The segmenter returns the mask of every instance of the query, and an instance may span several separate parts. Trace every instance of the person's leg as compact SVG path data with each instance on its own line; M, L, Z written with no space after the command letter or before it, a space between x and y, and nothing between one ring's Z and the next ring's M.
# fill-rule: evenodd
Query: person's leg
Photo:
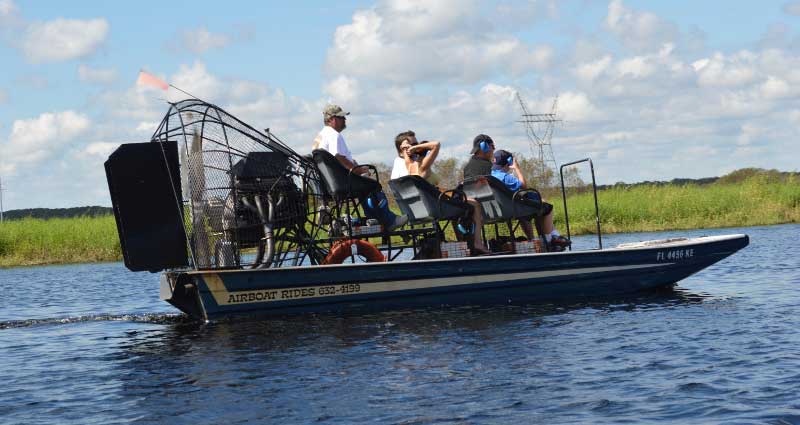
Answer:
M537 217L536 219L537 223L541 228L543 235L549 240L549 236L554 229L553 218L553 213L551 210L548 214L542 217Z
M533 228L531 221L528 219L518 219L519 223L521 228L522 228L527 240L532 240L534 239L534 235Z
M384 193L382 191L374 193L370 196L366 196L359 199L365 214L367 218L376 219L383 225L387 225L393 223L394 219L394 214L389 210L387 201Z
M483 224L482 217L482 211L479 203L473 199L467 199L467 201L472 207L472 220L474 224L473 241L474 251L479 254L489 253L482 238L482 228Z
M402 220L388 208L388 201L384 192L382 191L378 191L367 197L361 197L359 200L367 218L377 219L381 224L389 230L402 226L408 220L404 215Z

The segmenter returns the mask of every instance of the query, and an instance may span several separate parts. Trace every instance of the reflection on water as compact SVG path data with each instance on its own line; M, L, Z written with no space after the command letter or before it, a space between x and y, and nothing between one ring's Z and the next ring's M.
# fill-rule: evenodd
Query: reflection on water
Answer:
M340 314L332 313L287 315L266 320L257 318L238 318L203 324L186 320L178 320L180 316L158 316L152 321L169 324L166 328L160 329L157 335L147 335L145 341L131 340L132 344L142 342L148 345L148 353L153 351L153 339L168 346L170 351L181 345L180 341L195 341L190 345L195 350L206 344L210 350L239 351L244 346L248 349L262 352L277 351L303 347L308 344L319 345L319 340L336 341L336 345L355 346L382 336L387 332L409 334L422 339L437 337L446 332L478 332L521 323L525 326L539 326L547 322L549 316L558 316L569 312L584 314L607 314L617 311L642 311L675 307L685 304L701 303L708 295L691 293L681 289L665 288L653 292L573 304L531 304L520 306L485 307L479 306L446 307L427 309L410 309L367 314Z
M533 304L522 306L437 308L365 314L292 315L266 320L237 320L203 324L190 321L157 298L157 275L126 273L119 264L0 270L0 352L0 423L306 423L315 422L336 423L594 423L601 422L798 423L800 412L795 390L800 383L800 336L795 312L799 299L797 261L799 225L747 229L753 244L740 253L668 290L571 304ZM610 244L675 236L674 234L615 235L603 241ZM742 232L725 230L710 234Z

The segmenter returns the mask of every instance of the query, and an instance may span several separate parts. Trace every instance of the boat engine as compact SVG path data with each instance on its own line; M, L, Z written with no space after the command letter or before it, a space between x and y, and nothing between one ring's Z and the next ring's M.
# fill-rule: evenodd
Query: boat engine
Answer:
M231 167L232 190L226 204L223 220L227 241L234 241L239 251L256 248L256 257L252 264L254 268L270 267L275 253L276 230L303 225L305 214L305 207L301 191L292 179L288 157L279 152L251 152ZM227 253L231 251L223 245L225 241L219 241L215 252L219 266L231 266Z

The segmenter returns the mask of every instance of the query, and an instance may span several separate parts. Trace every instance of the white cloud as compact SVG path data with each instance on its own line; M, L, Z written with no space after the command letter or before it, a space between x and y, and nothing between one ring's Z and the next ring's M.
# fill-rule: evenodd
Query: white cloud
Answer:
M587 62L580 62L572 68L571 75L576 76L576 81L581 89L598 96L617 98L652 98L687 86L692 83L694 75L690 67L683 62L675 53L675 45L667 42L655 51L632 56L622 57L615 60L611 55L607 54L595 60Z
M139 132L152 134L157 128L160 123L156 122L142 121L143 122L139 122L135 129L136 132Z
M681 34L676 26L648 11L633 10L620 1L601 5L599 15L587 11L576 34L566 29L558 37L566 47L574 40L574 51L529 43L531 27L558 14L557 4L548 0L503 0L512 7L474 0L466 3L379 0L374 7L353 13L352 20L336 29L327 53L321 93L300 98L289 88L266 85L267 75L255 81L215 72L211 62L190 62L161 70L159 77L203 99L219 105L255 128L268 128L300 153L308 153L314 134L322 127L321 110L331 100L352 111L344 137L360 162L390 162L394 155L392 140L397 133L411 128L423 138L442 141L442 157L467 158L474 134L489 133L503 149L531 155L515 94L520 89L531 113L550 112L553 97L559 96L558 117L565 120L556 127L552 145L559 162L592 156L600 183L710 176L747 165L796 170L798 166L793 150L800 133L800 54L786 43L740 45L718 53L703 44L697 28ZM102 158L121 141L146 141L169 107L160 97L173 101L188 97L170 88L169 92L147 91L131 86L125 91L106 89L87 103L96 109L89 128L62 147L59 136L30 146L54 146L56 153L37 160L37 170L61 169L61 175L79 176L73 185L82 193L62 198L71 203L83 202L89 192L99 199L107 197L102 178ZM195 54L222 44L221 38L198 32L192 38ZM35 156L41 149L17 149L21 155ZM5 161L0 171L24 164ZM561 15L556 27L570 28ZM0 142L4 153L11 142ZM93 143L76 143L78 137ZM21 146L21 134L13 140ZM549 30L553 22L542 22Z
M86 57L95 52L104 42L109 31L109 23L104 19L78 20L59 18L51 21L30 23L21 42L21 48L28 59L34 63L42 63L63 61Z
M98 156L104 159L106 158L115 150L120 146L120 143L110 142L95 142L87 145L82 151L83 154L94 156Z
M782 8L783 12L790 15L796 16L800 16L800 1L792 1L784 4Z
M697 74L697 82L700 86L715 87L740 87L751 83L756 80L757 74L755 67L755 62L756 56L752 53L748 51L744 51L728 56L721 53L716 53L712 57L699 59L691 64Z
M577 77L584 82L590 83L598 77L602 73L609 68L612 59L610 55L606 55L601 58L594 61L578 65L574 72Z
M6 16L11 15L17 12L16 4L11 0L2 0L0 3L0 16Z
M178 72L171 76L170 83L189 93L202 99L213 103L218 101L216 98L222 95L226 87L219 79L209 73L204 63L196 60L191 66L185 65L180 65ZM170 98L174 100L184 99L188 96L183 93L179 93L170 89Z
M90 83L109 84L115 81L117 77L117 73L115 69L111 68L93 68L81 63L78 68L78 74L80 81Z
M522 29L528 28L543 19L552 19L554 20L559 18L559 2L556 0L504 0L497 3L490 16L491 22L503 28Z
M353 104L355 99L361 96L362 94L360 90L359 83L356 79L348 77L344 75L341 75L324 85L324 92L331 96L331 103L340 104Z
M792 91L790 85L785 81L779 78L769 76L766 81L761 84L760 89L762 95L766 98L770 99L786 97L791 95Z
M737 138L737 146L746 146L751 144L755 138L756 138L761 134L763 134L763 129L756 126L751 123L746 123L741 126L741 130L739 135Z
M205 27L195 29L182 31L180 35L181 47L195 54L202 54L209 50L223 48L230 43L230 38L223 34L210 33Z
M3 33L10 32L19 27L23 23L19 15L17 5L11 0L0 0L0 29Z
M559 95L558 104L558 110L565 120L576 121L587 121L599 118L599 112L596 106L592 103L587 94L579 92L564 92Z
M675 25L664 20L650 12L640 12L627 8L621 0L614 0L609 3L608 12L605 23L607 29L619 38L622 43L635 50L645 50L674 41L677 33Z
M503 32L503 28L496 28L482 16L475 1L463 2L453 0L433 2L401 0L382 1L376 8L356 11L350 24L338 27L335 32L333 44L328 51L326 65L330 74L401 83L448 80L462 82L477 82L491 75L521 75L528 72L545 70L551 64L554 54L551 47L543 45L528 45L510 33Z
M622 76L630 76L634 78L642 78L651 75L655 70L654 66L645 58L641 56L638 56L620 61L617 65L617 71Z
M37 118L25 120L17 120L13 122L12 129L8 139L4 146L0 146L3 152L3 163L7 172L12 171L24 166L32 166L41 161L59 155L62 148L76 137L89 129L91 122L85 115L69 110L55 113L43 113Z
M718 150L711 146L705 145L695 145L697 146L692 146L678 150L673 157L678 160L702 160L710 156L716 155L718 152Z
M792 123L796 126L800 126L800 110L796 109L792 110L788 112L788 117L791 123Z

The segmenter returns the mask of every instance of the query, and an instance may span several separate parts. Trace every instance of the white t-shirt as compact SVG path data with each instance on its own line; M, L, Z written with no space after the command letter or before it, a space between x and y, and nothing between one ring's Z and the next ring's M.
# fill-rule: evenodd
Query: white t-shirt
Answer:
M314 147L317 149L322 149L327 151L333 155L341 155L345 157L350 161L353 162L352 156L341 133L328 126L324 126L322 130L319 132L314 141Z
M408 171L405 164L405 160L397 156L394 161L393 167L391 175L391 179L395 179L406 176L408 175Z

